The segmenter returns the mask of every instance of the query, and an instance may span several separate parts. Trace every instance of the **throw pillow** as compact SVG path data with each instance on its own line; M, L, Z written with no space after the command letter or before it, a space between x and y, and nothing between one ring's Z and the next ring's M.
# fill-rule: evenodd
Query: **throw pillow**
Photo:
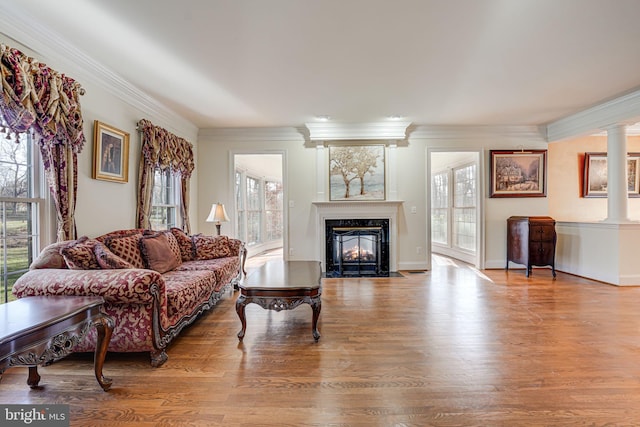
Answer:
M102 243L97 243L94 248L94 253L96 257L98 265L103 269L127 269L134 268L133 265L119 257L112 252Z
M60 251L64 247L70 244L72 241L64 241L51 244L44 248L30 266L30 269L46 269L50 268L55 269L67 269L68 267Z
M154 235L148 235L142 236L139 242L140 246L140 251L146 268L155 270L161 274L172 270L178 266L181 261L178 255L172 251L166 233L158 233Z
M182 256L179 243L173 234L170 230L165 230L160 232L166 237L170 248L174 256L178 261L178 265L182 264Z
M145 268L145 266L139 248L139 242L142 236L142 233L125 236L115 236L107 238L104 243L113 253L131 264L135 268Z
M174 227L170 229L170 230L174 237L175 237L180 249L181 258L183 262L186 261L190 261L195 259L194 254L194 249L193 242L190 236L186 234L183 230L179 228Z
M193 236L193 240L196 254L196 259L203 260L219 258L231 256L231 252L228 240L228 236L209 236L198 234Z
M101 269L94 253L94 246L100 242L94 239L90 239L86 236L82 236L81 238L68 244L60 249L60 252L64 259L69 269L78 270L90 270Z

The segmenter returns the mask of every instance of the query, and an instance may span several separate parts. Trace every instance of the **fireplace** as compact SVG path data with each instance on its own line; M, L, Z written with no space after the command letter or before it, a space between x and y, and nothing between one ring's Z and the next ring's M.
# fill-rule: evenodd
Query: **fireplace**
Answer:
M326 277L389 277L389 219L326 219L325 224L326 260Z

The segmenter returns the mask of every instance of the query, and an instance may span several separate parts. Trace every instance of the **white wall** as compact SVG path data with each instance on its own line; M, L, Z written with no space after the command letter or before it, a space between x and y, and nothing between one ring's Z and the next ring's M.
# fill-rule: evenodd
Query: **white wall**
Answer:
M141 118L146 118L156 125L163 127L194 144L194 155L197 159L197 129L178 117L145 107L149 101L141 97L132 88L120 87L118 92L113 86L113 81L106 82L100 75L92 74L70 61L59 61L47 57L45 53L36 53L30 48L10 39L5 39L0 33L0 42L16 48L54 69L75 79L82 85L86 92L80 99L84 122L84 132L86 143L78 157L78 187L76 213L76 223L78 236L86 235L93 237L117 229L130 228L135 226L139 160L140 156L140 136L136 129L136 124ZM124 131L130 133L129 162L129 174L127 183L117 183L92 179L93 151L93 120L99 120ZM197 198L192 197L190 205L192 225L196 223ZM197 178L198 164L191 183L193 193L197 193ZM51 242L43 241L45 245Z
M586 152L607 152L607 136L597 135L599 136L586 136L549 144L549 180L551 184L548 194L549 198L549 215L560 221L602 221L608 217L607 198L588 198L582 197L582 185L584 174L584 156ZM640 197L630 197L628 201L628 218L635 221L640 220ZM627 152L640 152L640 135L627 136Z
M315 219L312 204L316 196L316 146L305 141L304 132L297 128L253 129L202 129L199 136L198 164L202 165L199 174L198 210L200 219L197 227L204 232L214 232L214 225L203 222L212 202L219 199L226 205L231 217L235 216L231 154L256 152L281 151L285 153L285 207L292 200L295 206L288 209L288 230L284 245L286 254L293 249L290 259L315 259L317 251L313 246L315 239ZM546 144L535 128L433 127L418 127L413 129L407 139L399 142L396 150L397 166L398 199L403 201L398 217L398 269L417 269L428 265L428 224L427 215L428 177L426 161L428 149L481 151L484 155L481 161L486 165L482 170L484 188L488 188L489 149L547 148ZM506 219L512 215L548 215L547 198L489 199L485 192L484 204L485 208L486 266L490 268L504 268L506 256ZM230 234L233 227L229 224L224 232ZM423 249L421 254L417 253L418 246ZM416 214L410 213L415 205Z
M115 229L135 227L139 166L141 151L141 137L136 128L137 122L143 118L149 119L154 125L171 129L172 124L161 119L156 119L96 86L89 83L83 84L87 93L81 98L84 121L84 132L88 143L78 157L78 193L76 217L78 235L96 236ZM92 179L93 149L93 125L95 119L118 128L130 134L129 161L129 173L128 182L123 184ZM197 133L195 129L190 135L184 134L177 135L194 144L194 155L197 160ZM192 196L190 205L190 220L193 225L196 221L197 199ZM197 194L197 185L198 163L191 182L191 194Z
M439 151L476 151L482 153L481 168L482 186L480 190L483 195L482 202L485 247L481 248L484 255L484 268L504 268L506 263L506 219L513 215L547 215L548 207L547 197L521 198L489 198L489 172L490 150L547 149L547 144L536 127L521 126L511 127L477 126L418 126L410 133L409 144L422 144L427 154ZM425 184L429 182L430 171L424 177ZM429 188L422 188L425 193Z

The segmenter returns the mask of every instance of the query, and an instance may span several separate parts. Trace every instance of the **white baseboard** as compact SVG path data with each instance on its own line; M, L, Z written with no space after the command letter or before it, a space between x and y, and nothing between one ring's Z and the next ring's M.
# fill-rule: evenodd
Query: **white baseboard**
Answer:
M398 265L398 270L401 271L416 271L427 270L428 266L426 262L399 262Z

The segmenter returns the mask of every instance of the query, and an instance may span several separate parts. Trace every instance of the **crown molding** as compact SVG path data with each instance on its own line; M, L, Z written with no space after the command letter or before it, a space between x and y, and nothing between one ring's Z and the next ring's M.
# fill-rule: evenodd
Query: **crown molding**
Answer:
M30 18L22 12L10 8L4 8L0 16L0 23L1 33L41 56L40 61L50 60L65 67L65 75L74 74L73 78L77 81L88 81L120 99L127 104L141 111L144 118L152 118L170 124L175 132L190 135L197 134L198 130L196 125L181 117L175 112L165 107L161 103L127 81L111 69L103 65L75 47L57 33Z
M592 107L572 115L547 124L547 140L550 142L590 134L597 133L614 124L624 124L631 125L640 121L640 90L638 90Z
M405 121L389 121L387 122L361 123L306 123L305 125L309 131L309 137L311 141L353 140L404 140L406 137L406 130L410 123Z
M265 143L278 141L281 142L305 142L305 129L293 127L259 127L255 128L210 128L200 129L198 136L198 141L205 141L210 140L217 141L240 142L263 142Z
M546 143L545 128L537 126L515 126L473 125L420 125L410 130L409 139L427 139L457 141L482 140L487 140L494 141L498 139L502 140L507 139L512 141L541 142Z

